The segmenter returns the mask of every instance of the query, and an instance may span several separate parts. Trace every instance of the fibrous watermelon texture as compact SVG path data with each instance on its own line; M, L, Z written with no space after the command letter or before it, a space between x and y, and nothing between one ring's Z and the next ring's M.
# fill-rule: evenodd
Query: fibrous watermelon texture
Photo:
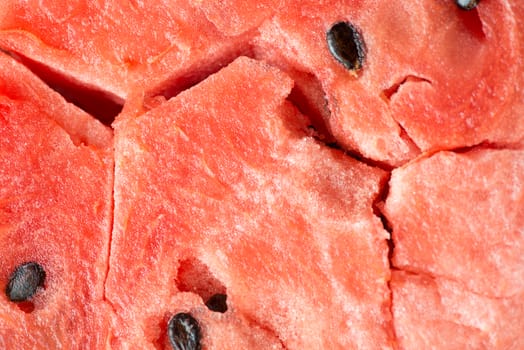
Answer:
M389 347L392 342L389 308L387 245L388 234L372 210L372 203L386 174L344 156L341 151L324 148L306 133L307 121L285 98L291 90L293 81L278 70L246 58L240 58L225 69L156 109L140 116L124 116L116 123L116 141L115 226L110 264L118 267L109 271L107 291L123 321L132 320L125 328L130 332L118 340L125 349L128 341L143 348L159 337L159 329L150 326L160 324L164 315L176 310L183 299L176 293L188 291L179 285L181 263L187 260L202 263L220 283L227 296L228 316L269 331L271 341L279 340L289 348L356 348ZM206 310L201 301L188 307L196 313L203 313L204 325L212 331L222 317ZM207 341L217 349L228 347L227 340L213 337ZM131 301L154 299L158 302L145 305ZM223 101L223 91L228 91L228 102ZM260 341L258 348L269 347ZM125 276L142 276L136 279Z
M390 284L393 294L393 306L392 310L395 318L395 331L398 349L519 349L524 348L524 340L522 336L524 308L522 301L524 295L520 293L510 298L495 298L476 293L464 288L464 284L450 279L435 277L419 273L412 273L404 271L393 271Z
M60 95L51 90L23 66L4 54L0 54L0 286L0 349L99 349L104 347L109 337L112 317L111 307L104 299L104 280L108 265L109 240L112 221L112 178L113 174L112 139L110 130L84 112L65 102ZM42 266L46 276L42 287L31 300L21 303L11 302L4 291L15 268L25 262L35 262Z
M482 0L470 11L461 10L453 0L395 1L206 1L166 0L158 1L78 0L65 3L49 0L4 0L0 4L0 253L0 288L9 290L15 270L26 262L37 262L45 272L45 282L33 281L36 293L20 303L4 292L0 298L0 348L73 349L165 349L189 346L206 349L523 349L523 230L524 136L524 4L515 0ZM335 53L352 49L333 38L333 28L359 49L356 65L343 65Z
M475 145L484 141L503 144L522 140L523 130L510 106L522 103L522 61L518 56L524 42L519 38L514 7L521 5L498 1L489 1L471 12L464 12L451 5L449 1L421 1L374 1L340 2L332 6L313 4L293 6L279 13L258 30L262 33L254 40L264 51L274 50L279 61L292 62L293 66L314 74L322 82L331 115L328 123L338 142L348 149L355 149L367 157L396 165L414 157L421 152ZM360 29L368 52L365 68L355 78L324 52L326 43L318 39L335 21L350 21Z
M470 11L463 11L450 0L426 0L422 2L365 0L330 3L314 1L271 0L248 2L159 1L154 2L76 1L64 5L53 1L7 1L0 6L0 46L18 55L26 64L47 75L60 76L71 84L90 88L120 104L136 89L149 97L170 97L231 62L239 55L247 55L268 61L284 70L292 69L319 81L320 94L325 97L323 122L343 148L371 159L392 165L399 165L426 151L452 149L484 143L506 145L522 142L524 129L515 114L523 107L522 48L522 4L518 1L488 1ZM327 53L326 32L337 21L350 21L362 34L367 52L365 66L358 74L351 74Z
M396 334L402 349L440 348L497 349L518 349L524 347L523 333L524 327L524 286L522 278L524 269L524 168L524 152L520 150L496 150L479 148L462 153L442 152L394 170L390 182L390 189L384 211L393 229L394 250L392 264L399 270L392 279L393 307Z

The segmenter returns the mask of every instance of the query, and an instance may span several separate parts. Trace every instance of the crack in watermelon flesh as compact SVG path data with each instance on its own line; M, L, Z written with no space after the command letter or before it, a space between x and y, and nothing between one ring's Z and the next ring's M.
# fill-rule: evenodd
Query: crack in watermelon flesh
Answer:
M253 4L230 0L215 4L196 1L105 3L78 1L67 3L9 1L0 4L0 252L0 285L3 289L13 268L26 261L38 260L46 270L46 286L29 301L16 305L0 295L0 349L159 349L170 348L166 324L175 313L189 312L201 323L203 349L524 349L524 286L521 279L524 269L524 152L524 33L524 7L519 1L485 0L470 12L461 11L450 1L343 1L332 4L266 0ZM351 75L328 54L324 31L340 20L351 22L362 31L368 53L361 72ZM207 303L215 295L226 296L219 312Z

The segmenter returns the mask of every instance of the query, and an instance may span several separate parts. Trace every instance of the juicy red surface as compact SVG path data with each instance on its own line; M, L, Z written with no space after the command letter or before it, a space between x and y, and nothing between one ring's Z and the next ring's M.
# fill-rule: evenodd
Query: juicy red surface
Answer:
M190 2L181 0L148 4L141 2L108 2L104 7L97 1L77 1L64 6L48 1L37 7L30 2L6 1L2 6L5 14L0 19L0 47L38 61L78 82L101 87L106 92L122 99L149 91L174 92L197 82L244 54L258 56L280 67L286 66L314 76L321 81L330 112L325 121L341 146L373 160L396 166L405 163L423 151L460 148L487 142L505 145L519 143L524 139L524 128L521 122L524 74L522 30L520 20L523 6L517 1L489 1L466 13L448 1L425 0L421 2L368 0L362 1L342 1L328 4L317 1L262 1ZM350 73L329 54L325 38L326 32L335 21L349 21L362 32L367 52L363 69L356 75ZM144 12L153 20L144 20Z
M509 297L524 291L524 281L520 278L524 270L524 238L522 230L524 226L524 187L524 151L514 150L492 150L480 149L463 153L442 152L393 171L390 183L390 192L385 204L385 213L392 226L395 249L392 262L393 266L413 271L422 271L435 275L461 281L473 292L494 297Z
M519 349L524 347L524 339L521 334L524 326L524 308L522 301L524 294L520 293L508 298L492 298L477 294L465 288L463 284L445 279L433 278L427 275L394 271L390 285L393 293L393 311L395 318L395 332L398 340L399 348L409 350L433 348L442 349Z
M385 173L366 166L336 151L325 148L306 135L306 121L285 99L291 89L292 81L279 70L246 58L242 58L200 84L141 117L123 116L116 126L115 228L108 281L107 295L128 324L130 331L118 341L146 348L148 337L136 328L151 317L158 317L176 308L177 261L197 257L227 289L229 317L249 320L266 328L290 348L322 347L346 349L356 348L390 347L393 340L387 330L389 319L387 282L389 271L386 255L386 234L372 211L371 204ZM213 342L215 348L228 348L226 341L206 337L206 342ZM158 300L152 305L133 304L132 300L153 300ZM262 339L251 348L268 348L267 340ZM213 324L213 316L204 316L204 323ZM227 104L222 100L225 88L228 92ZM202 308L203 300L188 310ZM141 277L137 279L125 279L128 275Z
M116 124L116 152L112 153L112 131L64 100L8 57L0 56L0 251L8 252L0 265L0 288L17 260L40 258L52 275L44 292L28 303L13 305L0 297L0 348L166 348L166 324L173 313L191 311L203 324L204 348L401 348L522 348L523 310L522 188L524 91L524 3L520 1L485 0L471 12L459 11L452 1L304 1L280 0L207 2L180 0L158 1L5 1L0 2L0 49L13 53L45 81L77 89L69 100L82 96L94 108L98 103L87 96L93 92L125 107ZM324 31L339 20L349 21L362 31L368 56L362 70L352 75L328 54ZM395 168L388 187L385 172L356 161L306 136L312 135L382 168ZM395 247L391 253L395 271L389 284L387 236L374 212L385 212L384 224L391 228ZM203 303L213 293L228 294L228 312L211 312ZM112 160L116 159L115 210L111 206ZM196 283L190 281L196 273L205 275Z
M108 262L107 256L112 213L111 200L112 178L111 133L93 119L65 103L59 96L48 89L26 69L4 54L0 54L0 249L2 257L0 263L0 349L55 349L102 348L107 340L112 317L109 306L104 300L104 280ZM45 270L46 277L44 287L28 302L17 304L9 301L4 292L10 276L17 266L28 261L38 262ZM80 129L91 129L91 135L85 133L79 138ZM59 113L70 120L60 120ZM92 143L87 146L83 141Z

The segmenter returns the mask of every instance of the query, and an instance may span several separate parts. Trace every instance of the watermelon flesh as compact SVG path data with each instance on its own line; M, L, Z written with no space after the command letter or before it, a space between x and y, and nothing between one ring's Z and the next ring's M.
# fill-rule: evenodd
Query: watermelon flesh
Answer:
M390 182L390 191L384 207L384 213L392 226L394 249L391 266L401 271L394 272L391 284L395 330L401 349L441 348L498 349L518 349L524 347L524 308L522 302L524 295L523 273L524 269L524 189L524 152L520 150L499 150L479 148L462 153L442 152L394 170ZM430 183L424 180L429 177L434 180Z
M9 301L5 293L0 293L0 349L58 349L103 348L107 341L112 320L111 308L104 299L104 282L108 264L109 241L112 219L112 132L93 118L65 102L59 95L48 88L24 67L6 55L0 54L0 248L2 255L0 262L0 289L5 290L9 277L18 265L32 260L42 265L46 272L45 289L37 293L31 301L19 304Z
M477 294L465 288L463 283L458 283L449 279L437 278L422 274L415 274L403 271L393 271L390 283L393 295L393 312L395 319L395 331L399 349L519 349L524 348L524 338L521 333L524 328L524 307L522 301L524 294L521 293L509 298L492 298Z
M392 261L394 266L411 271L419 271L461 281L473 292L493 297L509 297L523 292L524 251L524 188L524 152L517 150L495 150L479 149L464 153L440 152L428 158L394 170L390 182L390 192L385 204L385 213L392 226L395 248ZM424 180L429 176L434 180L430 183Z
M107 296L123 320L133 320L127 327L129 332L116 341L123 348L133 343L147 349L148 334L135 327L151 322L157 325L164 315L179 309L176 279L180 262L189 259L201 262L224 287L215 286L217 292L227 291L228 317L253 324L269 331L270 339L262 338L250 348L265 349L278 339L291 348L323 348L358 349L375 347L390 348L393 341L389 332L389 264L387 260L387 233L373 212L371 204L385 178L385 173L356 162L338 151L325 148L307 136L307 120L285 99L291 89L293 81L279 70L246 58L239 58L226 68L156 109L139 116L121 116L115 126L116 157L115 220L110 268L106 288ZM206 297L187 308L203 315L206 328L221 318L203 311ZM231 348L225 340L213 339L216 349ZM132 300L158 300L157 304L141 305ZM222 104L223 92L228 89L228 104ZM142 276L136 280L124 276Z
M231 56L237 56L237 47L245 40L243 36L229 38L218 32L207 20L203 13L194 9L189 3L182 1L150 2L94 1L76 1L65 4L51 1L37 2L3 1L0 7L1 47L17 54L28 65L38 61L54 73L85 87L103 92L110 98L121 103L131 94L133 87L145 80L147 86L162 90L161 84L168 81L173 85L185 85L184 81L210 74L207 70L200 74L194 73L203 66L209 66L208 70L216 70L222 65L221 61L232 61ZM148 13L149 21L144 21L144 13ZM209 41L217 43L209 46Z
M484 0L472 12L459 11L452 1L391 2L371 0L329 3L316 1L160 1L156 2L82 1L67 2L6 0L0 3L0 251L0 287L5 288L10 272L23 261L40 260L46 271L46 285L27 303L15 304L2 295L0 302L0 348L170 349L167 326L173 314L189 312L201 325L203 349L521 349L524 324L522 176L524 137L524 24L524 4L518 1ZM329 54L325 34L336 21L351 21L365 39L366 59L361 71L348 71ZM214 297L227 298L210 306Z
M275 50L294 66L315 74L322 82L331 113L329 124L337 140L347 149L356 149L366 157L399 165L423 151L471 146L486 141L503 144L523 140L522 122L507 108L522 100L522 60L518 56L522 49L522 41L516 35L519 30L516 26L513 8L521 5L491 1L472 12L464 13L446 2L429 0L424 2L380 1L340 2L333 6L301 5L291 6L261 26L262 35L254 39L263 50ZM326 54L325 41L321 39L329 25L340 20L347 20L359 26L366 41L367 55L366 67L357 78L347 74L343 67ZM505 52L495 56L494 52Z
M171 97L226 65L240 55L250 55L281 67L288 66L318 78L330 112L323 120L341 148L376 161L395 166L405 163L424 151L465 147L483 143L506 145L520 143L524 137L524 128L515 115L514 105L522 106L523 95L521 22L522 6L519 2L490 1L466 13L446 1L392 2L371 0L338 2L329 6L323 3L266 0L252 3L230 1L221 3L174 1L151 4L109 2L104 6L97 1L77 1L64 6L48 1L38 7L34 2L4 1L4 15L0 19L0 47L18 54L22 60L40 62L50 69L77 83L104 91L112 98L121 102L138 89L142 95ZM365 67L357 76L349 73L327 53L325 33L333 23L341 20L353 22L363 34L367 53ZM144 22L143 13L148 13L152 20Z

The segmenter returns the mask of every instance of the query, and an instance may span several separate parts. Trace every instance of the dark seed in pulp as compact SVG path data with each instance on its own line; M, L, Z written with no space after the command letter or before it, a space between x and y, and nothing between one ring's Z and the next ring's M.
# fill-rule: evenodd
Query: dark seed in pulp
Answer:
M171 318L168 323L168 337L171 345L174 350L200 350L201 332L198 322L190 313L178 313Z
M225 313L227 310L227 295L225 294L218 293L213 295L207 300L205 304L208 308L210 310L216 312Z
M11 302L21 302L29 300L36 292L39 287L43 287L46 274L42 266L35 262L28 262L18 266L9 278L9 280L6 289L6 294Z
M349 22L337 22L328 31L326 35L329 50L333 57L348 69L351 70L357 70L361 68L364 62L366 53L362 36L356 28Z
M480 0L456 0L456 3L459 7L460 8L464 10L471 10L477 6Z

